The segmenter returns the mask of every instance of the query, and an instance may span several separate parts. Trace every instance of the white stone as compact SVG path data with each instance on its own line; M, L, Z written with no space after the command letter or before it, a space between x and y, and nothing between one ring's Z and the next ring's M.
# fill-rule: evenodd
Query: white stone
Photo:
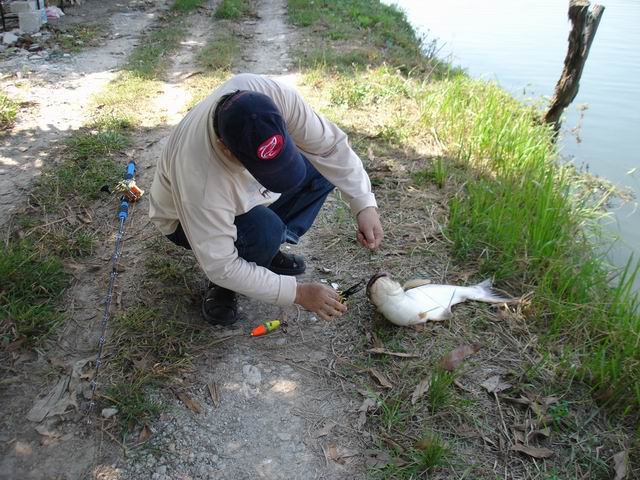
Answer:
M3 43L7 45L11 45L15 44L18 40L18 36L10 32L6 32L3 36Z
M243 366L243 373L245 377L247 382L252 385L257 386L261 384L262 378L260 370L256 367L248 364Z
M25 12L36 11L36 6L35 1L31 0L32 1L15 1L9 4L10 11L17 14Z
M116 408L104 408L101 413L102 417L106 418L110 418L112 417L118 413L118 409Z
M39 11L34 11L32 12L23 12L18 14L19 18L19 28L22 33L35 33L39 31L41 26L41 15Z

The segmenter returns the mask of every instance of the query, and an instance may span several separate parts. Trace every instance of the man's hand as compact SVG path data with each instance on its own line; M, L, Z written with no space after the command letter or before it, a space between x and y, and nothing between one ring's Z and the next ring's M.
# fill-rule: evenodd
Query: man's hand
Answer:
M347 312L347 307L340 302L340 298L338 292L331 288L320 283L298 283L297 288L295 303L301 306L307 310L315 313L325 320L330 320Z
M378 248L383 238L383 230L376 207L367 207L359 212L357 216L357 222L358 226L357 239L362 246L371 250L374 250Z

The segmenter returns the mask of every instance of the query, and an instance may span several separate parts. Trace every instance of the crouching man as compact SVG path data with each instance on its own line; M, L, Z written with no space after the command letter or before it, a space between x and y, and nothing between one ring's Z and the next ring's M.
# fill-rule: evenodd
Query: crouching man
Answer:
M172 133L158 163L150 194L150 219L174 243L193 251L199 264L210 280L210 287L202 303L202 316L211 324L229 325L237 320L237 294L243 294L263 301L280 305L297 304L327 320L341 315L347 311L334 289L316 282L297 283L295 276L305 272L304 258L279 250L284 242L295 244L312 225L328 194L337 187L348 201L358 224L357 239L364 248L377 249L382 239L383 232L370 182L361 161L348 144L347 136L335 125L313 111L295 90L271 79L251 74L242 74L231 78L191 110Z

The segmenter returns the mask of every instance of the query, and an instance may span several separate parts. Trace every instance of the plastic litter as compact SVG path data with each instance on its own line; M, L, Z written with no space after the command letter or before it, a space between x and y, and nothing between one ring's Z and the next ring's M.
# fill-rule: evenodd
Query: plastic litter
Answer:
M60 17L65 15L64 13L59 7L55 6L51 6L46 8L46 17L50 20L55 19L59 19Z

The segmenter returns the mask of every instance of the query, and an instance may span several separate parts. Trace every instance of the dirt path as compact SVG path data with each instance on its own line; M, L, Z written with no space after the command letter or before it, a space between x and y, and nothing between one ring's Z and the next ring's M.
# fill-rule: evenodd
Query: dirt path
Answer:
M349 454L363 446L347 420L357 417L357 406L340 388L339 380L326 373L335 360L324 325L312 316L294 308L283 311L278 308L243 298L241 302L242 318L236 329L228 331L212 330L212 336L235 335L231 339L203 354L199 359L192 377L197 380L188 393L204 410L196 415L168 391L158 398L165 412L152 427L152 438L144 451L117 464L123 478L165 480L177 478L245 479L264 478L272 479L357 478L356 467ZM244 53L233 71L272 74L287 72L291 63L288 46L296 36L284 22L285 4L284 0L262 0L257 6L258 18L244 21L241 26L245 38ZM291 323L288 333L253 339L242 335L259 322L287 315ZM159 141L140 158L143 166L154 165L169 131L157 130L149 141ZM177 77L193 68L193 53L187 48L178 54L169 77ZM156 105L171 105L173 100L181 97L179 85L167 84L162 96L156 99ZM201 18L192 24L187 46L201 41L204 32ZM215 386L220 398L219 407L213 405L208 385ZM310 244L304 243L295 249L311 258ZM307 278L316 277L318 262L311 261ZM143 169L143 182L150 182L152 169ZM292 83L297 82L294 74L277 77ZM339 453L345 457L338 463L326 458Z
M84 7L97 19L109 17L109 38L102 46L88 50L56 62L50 62L18 56L2 63L1 73L10 77L1 85L9 95L33 106L20 112L11 134L0 137L0 225L5 223L12 208L20 199L32 180L50 160L48 153L52 145L61 141L67 133L87 123L87 104L92 95L99 91L115 77L117 68L122 65L139 38L140 34L166 5L165 1L156 3L155 8L144 10L128 10L123 3L117 6L102 2L91 2Z
M363 440L359 427L359 406L332 372L335 362L330 327L309 314L292 308L284 310L245 298L241 299L241 320L234 330L211 329L212 338L231 338L199 354L185 387L191 398L201 406L201 413L195 414L167 388L161 388L155 398L164 413L149 426L151 437L142 447L124 453L100 429L86 428L82 414L75 412L61 421L46 422L39 433L22 419L33 403L53 384L45 378L49 363L70 365L94 354L97 337L97 322L112 244L105 242L90 261L77 272L71 295L73 319L58 332L57 349L25 360L33 363L34 377L12 390L17 395L7 408L15 412L1 440L12 447L0 462L0 478L95 478L168 480L173 479L339 479L360 477ZM0 211L1 224L47 159L47 149L69 131L87 123L85 102L115 76L114 70L133 47L136 36L153 18L153 11L115 13L112 18L114 35L102 48L89 50L56 69L41 69L29 79L29 100L38 104L20 117L12 136L4 138L0 151L2 165ZM190 96L183 79L196 69L195 58L215 26L211 14L216 3L212 1L186 18L188 35L175 55L158 95L152 102L150 115L165 122L137 133L131 151L138 161L140 186L147 189L151 183L155 164L173 126L181 120ZM269 74L295 85L298 77L289 74L291 59L288 48L298 37L285 22L286 4L285 0L260 0L256 5L257 16L241 22L243 52L233 71ZM158 235L145 217L149 203L144 199L128 228L128 235L138 241L130 242L125 252L128 268L121 275L119 289L126 292L128 283L138 283L145 254L144 240ZM289 331L256 340L246 336L249 329L262 321L285 316L290 320ZM320 279L321 260L315 256L313 245L306 239L294 249L310 259L306 278ZM198 304L192 311L190 322L200 323ZM218 390L219 406L212 402L210 386ZM58 90L52 98L50 88L54 80ZM122 304L136 301L124 293ZM46 436L55 430L62 436ZM7 89L19 87L9 82Z

